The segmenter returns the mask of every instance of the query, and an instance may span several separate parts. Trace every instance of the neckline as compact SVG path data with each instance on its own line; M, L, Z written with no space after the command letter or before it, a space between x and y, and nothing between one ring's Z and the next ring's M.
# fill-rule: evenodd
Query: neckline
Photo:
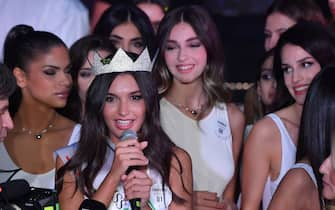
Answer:
M16 173L16 175L14 177L18 174L21 173L29 175L38 176L48 175L56 170L54 169L56 168L53 168L45 172L41 173L34 173L26 171L24 168L21 168L15 163L9 154L4 143L2 141L0 144L3 148L3 151L6 157L7 155L9 162L7 162L9 166L10 167L15 167L13 168L18 169L20 168L20 171ZM12 169L8 169L10 170Z
M213 113L215 109L214 110L215 105L202 119L198 120L195 119L190 117L183 112L177 107L172 103L164 97L160 99L162 100L162 101L166 103L169 107L172 107L175 111L179 113L186 119L194 123L200 122L205 120L210 117Z

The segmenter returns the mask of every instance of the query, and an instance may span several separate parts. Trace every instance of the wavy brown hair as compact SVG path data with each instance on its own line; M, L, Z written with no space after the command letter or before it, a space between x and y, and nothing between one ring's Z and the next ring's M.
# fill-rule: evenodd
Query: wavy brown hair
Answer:
M167 46L167 42L172 29L176 25L181 22L184 22L190 24L201 42L205 47L207 55L207 64L201 76L201 79L203 83L203 90L207 98L204 111L214 106L216 102L226 102L230 100L229 94L223 85L224 77L223 49L222 46L221 39L216 26L214 22L207 11L200 6L194 5L190 6L186 6L175 9L167 13L161 22L157 34L157 46L160 46L153 71L154 78L158 85L160 94L163 96L168 92L174 78L167 67L164 57L164 53Z

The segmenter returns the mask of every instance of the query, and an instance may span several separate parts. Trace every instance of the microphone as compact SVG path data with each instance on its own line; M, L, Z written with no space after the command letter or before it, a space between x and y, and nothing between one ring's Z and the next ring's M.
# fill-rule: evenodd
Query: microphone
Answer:
M137 133L132 130L127 130L125 131L121 134L120 139L122 141L135 138L136 140L137 138Z
M13 180L8 182L2 183L0 185L0 191L1 199L2 199L6 202L10 201L14 201L18 200L29 193L30 192L30 188L29 184L26 180L20 179L16 179L18 180Z
M123 132L120 137L120 140L123 141L130 139L137 139L137 133L131 130L127 130ZM141 204L140 198L135 198L130 200L131 209L134 210L140 210ZM129 166L126 172L127 176L132 170L134 170L138 169L138 166Z
M81 204L79 208L79 210L107 210L107 209L104 204L98 201L91 199L85 199Z

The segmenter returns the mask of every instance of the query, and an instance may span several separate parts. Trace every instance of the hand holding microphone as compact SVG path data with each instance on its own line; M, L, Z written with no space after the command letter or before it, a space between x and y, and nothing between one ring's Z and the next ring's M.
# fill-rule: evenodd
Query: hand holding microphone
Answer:
M137 134L132 131L125 131L120 137L120 142L116 143L115 147L115 151L113 163L111 171L116 177L120 177L126 174L127 171L130 166L146 166L148 163L148 159L144 156L143 151L143 149L147 147L147 143L146 141L142 142L138 142L136 135ZM132 132L131 136L128 132Z
M115 169L115 170L119 169L121 173L121 182L123 180L126 197L130 202L132 210L140 209L141 205L141 200L144 205L149 198L151 184L151 180L148 176L143 168L148 165L148 159L144 156L143 151L146 147L148 143L144 141L145 142L137 142L137 134L131 130L127 130L121 134L120 138L120 142L116 144L115 153L115 158L113 164L112 170Z

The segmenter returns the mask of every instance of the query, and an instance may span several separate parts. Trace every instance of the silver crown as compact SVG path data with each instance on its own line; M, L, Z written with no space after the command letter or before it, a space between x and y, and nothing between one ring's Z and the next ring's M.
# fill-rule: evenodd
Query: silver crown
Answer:
M127 54L123 49L119 48L115 54L112 58L101 58L99 54L96 52L94 52L93 64L92 69L93 71L96 75L110 73L114 72L137 71L144 71L151 72L153 66L153 62L151 61L149 53L147 48L145 48L136 60L137 61L133 61Z

